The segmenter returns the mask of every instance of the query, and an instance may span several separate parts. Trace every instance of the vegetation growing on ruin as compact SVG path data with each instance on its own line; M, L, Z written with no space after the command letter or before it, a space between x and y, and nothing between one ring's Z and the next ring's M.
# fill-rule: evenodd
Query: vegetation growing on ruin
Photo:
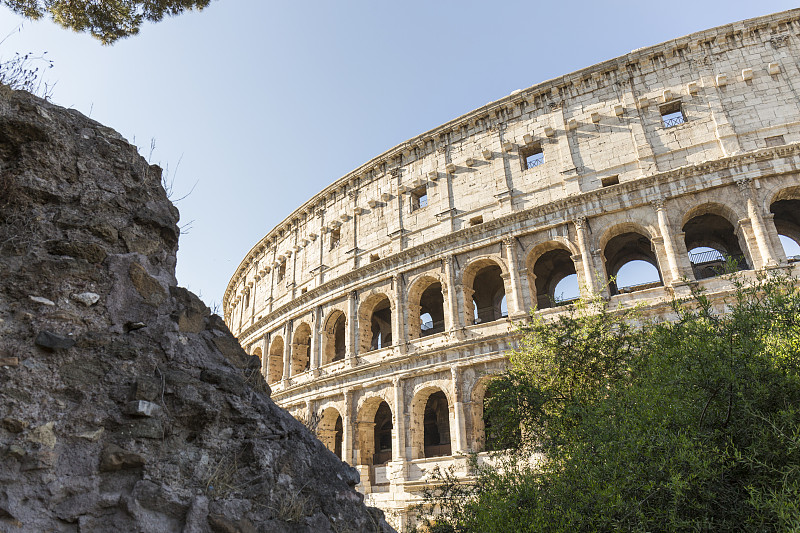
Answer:
M688 301L674 303L674 321L653 323L634 311L609 312L593 301L578 305L571 314L549 323L535 317L525 328L521 348L511 355L510 369L491 385L486 407L492 434L510 449L497 457L496 467L472 465L478 480L470 486L459 485L450 472L437 472L438 487L429 491L420 512L430 532L612 531L742 530L781 531L800 529L800 290L796 279L778 275L746 284L734 278L735 290L723 314L699 291Z

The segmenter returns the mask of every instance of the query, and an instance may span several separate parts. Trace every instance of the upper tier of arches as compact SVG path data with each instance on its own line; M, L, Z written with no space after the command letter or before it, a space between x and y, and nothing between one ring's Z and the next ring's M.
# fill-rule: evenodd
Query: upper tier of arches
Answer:
M445 335L450 343L467 337L465 331L501 321L524 318L531 309L555 308L569 303L576 297L624 298L635 292L663 299L666 290L738 270L766 269L788 265L800 259L800 188L796 174L771 181L765 177L757 186L747 179L688 197L660 199L623 212L574 221L519 236L498 236L498 240L472 244L471 249L441 257L422 259L407 271L399 269L388 279L362 280L360 287L342 294L331 294L328 303L309 308L298 307L299 319L277 321L249 343L251 354L269 353L263 369L271 386L303 373L337 365L342 369L360 364L358 358L374 352L406 351L410 343L424 343L430 336ZM574 277L579 293L567 298L557 292L563 280Z
M497 226L519 224L520 217L548 219L561 212L563 222L613 209L628 209L631 189L653 186L646 181L682 181L666 197L694 188L709 162L737 160L741 155L800 143L800 100L781 96L794 93L796 87L800 9L709 30L634 52L514 93L392 148L320 191L273 229L248 253L233 275L223 299L223 314L234 333L245 333L270 322L294 302L317 300L359 272L392 271L397 263L406 263L430 241L440 242L455 234L467 239L491 235ZM614 254L630 252L656 234L649 227L649 235L641 229L612 243L611 256L597 259L625 273ZM496 293L485 297L477 314L496 313ZM661 272L652 254L640 248L640 260ZM541 293L548 291L563 280L539 279ZM787 228L786 208L779 205L774 216ZM553 253L545 260L565 263L565 253ZM586 275L577 271L568 275L573 285ZM442 326L430 315L433 330ZM475 309L461 308L465 318ZM654 276L650 283L670 281Z

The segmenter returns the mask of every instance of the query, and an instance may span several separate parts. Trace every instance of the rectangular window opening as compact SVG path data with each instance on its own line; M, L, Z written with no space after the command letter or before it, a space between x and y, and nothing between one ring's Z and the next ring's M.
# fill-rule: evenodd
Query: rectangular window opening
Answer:
M525 170L537 167L544 163L544 155L542 145L538 143L530 146L523 147L520 152L523 162L523 170Z
M331 229L330 236L330 249L332 250L337 247L338 247L341 241L341 231L339 228Z
M776 135L778 136L765 137L766 147L775 147L780 146L786 144L783 135Z
M411 210L412 212L422 208L427 207L428 203L428 199L427 186L423 185L411 191Z
M380 258L378 254L371 254L370 257L370 262L374 262L379 260Z
M601 181L602 187L606 187L619 184L619 176L617 175L612 175L614 176L609 176L601 178Z
M686 118L683 112L680 100L663 105L659 108L662 119L663 126L667 128L677 126L686 122Z
M285 277L286 271L286 264L282 263L279 267L278 271L277 276L278 281L282 281Z
M483 217L481 216L472 217L469 221L470 226L475 226L483 223Z

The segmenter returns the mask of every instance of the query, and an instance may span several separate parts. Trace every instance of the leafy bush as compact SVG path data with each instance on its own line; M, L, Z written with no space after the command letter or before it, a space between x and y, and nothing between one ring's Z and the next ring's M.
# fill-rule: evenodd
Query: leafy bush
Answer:
M491 394L486 406L494 432L512 446L492 467L472 465L478 481L465 489L455 512L436 490L430 491L421 512L428 523L454 532L597 531L666 531L689 530L785 531L800 527L800 295L796 279L775 275L746 285L734 278L736 289L723 314L700 292L690 300L674 304L674 321L649 321L635 311L611 312L597 302L586 302L550 324L536 318L526 327L520 349L511 355L509 371L489 387ZM447 477L439 476L439 487L447 487ZM534 452L543 452L540 460L530 460Z

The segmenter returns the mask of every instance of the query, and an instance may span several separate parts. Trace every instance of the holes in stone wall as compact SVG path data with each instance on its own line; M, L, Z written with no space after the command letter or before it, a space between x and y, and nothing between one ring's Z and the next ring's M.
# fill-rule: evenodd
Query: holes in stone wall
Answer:
M680 101L675 101L663 105L659 107L663 126L668 128L680 125L686 123L686 117L683 111L682 106Z
M311 328L307 323L303 322L294 330L292 349L292 362L291 375L295 375L307 371L310 366L310 358Z
M541 143L537 143L525 146L520 149L520 154L522 165L522 171L537 167L543 164L545 160L543 150Z
M786 143L783 135L777 135L775 136L767 137L763 140L765 140L766 147L775 147L785 145Z
M800 200L796 199L785 199L774 202L770 205L770 211L774 216L773 220L786 256L792 262L796 262L800 261Z
M539 257L534 264L533 273L535 278L536 300L536 308L543 309L565 304L579 297L577 293L577 276L574 262L570 251L564 248L558 248L546 252ZM573 279L574 275L574 290L569 282L562 285L567 279Z
M412 212L417 210L428 206L428 196L427 185L423 185L410 192L411 208Z
M441 283L435 282L429 285L422 293L420 300L420 313L419 318L420 322L419 327L420 329L419 336L423 337L444 331L444 300Z
M330 251L336 248L340 245L341 241L341 228L335 228L330 231Z
M502 302L505 296L505 285L501 275L502 271L498 265L494 264L483 266L476 274L472 286L473 293L472 297L474 304L475 311L474 324L485 323L501 319L503 315L501 308Z
M711 213L705 213L692 217L683 227L686 244L695 279L704 279L714 277L724 273L729 270L743 270L749 268L746 259L733 226L728 220L719 214Z
M607 187L619 184L619 176L617 175L612 175L614 176L609 176L601 178L601 183L602 187Z
M439 391L430 395L426 403L425 407L423 423L424 439L424 457L446 456L451 455L450 428L449 411L447 399L443 391Z
M376 465L383 464L391 460L392 454L392 431L393 427L391 410L389 406L386 402L382 402L376 412L374 420L374 453L372 459L372 464Z
M613 237L605 246L604 253L609 284L611 295L643 290L662 285L662 281L656 257L649 238L637 232L628 232Z
M270 385L276 383L282 379L283 371L283 362L284 342L282 337L278 336L272 341L269 352L269 358L267 372L267 381Z

